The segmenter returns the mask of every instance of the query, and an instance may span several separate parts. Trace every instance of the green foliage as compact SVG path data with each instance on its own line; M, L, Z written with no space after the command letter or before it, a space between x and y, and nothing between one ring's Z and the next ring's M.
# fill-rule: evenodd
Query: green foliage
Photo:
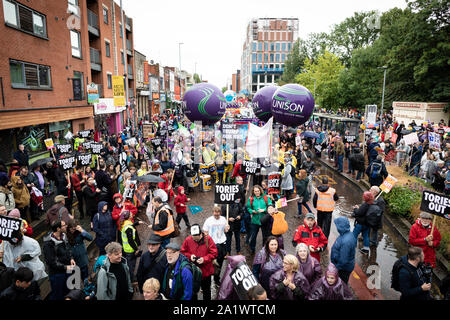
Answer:
M222 87L222 93L226 93L224 92L227 91L227 87Z
M194 73L193 78L195 83L198 84L196 83L200 83L202 82L200 76L196 73Z
M414 205L420 203L422 194L420 191L413 190L408 186L396 186L387 194L383 195L384 199L387 201L388 207L391 213L405 217L409 216Z
M305 58L303 73L298 74L295 78L295 82L304 86L314 93L314 79L316 80L315 87L316 97L320 97L316 103L326 107L335 109L339 107L339 102L338 81L340 72L345 68L337 56L327 51L325 51L322 55L318 56L315 62Z

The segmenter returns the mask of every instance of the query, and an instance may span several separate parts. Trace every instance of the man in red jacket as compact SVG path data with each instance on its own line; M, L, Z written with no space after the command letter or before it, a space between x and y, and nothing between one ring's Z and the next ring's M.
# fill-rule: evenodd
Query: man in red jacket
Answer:
M198 265L202 272L201 288L203 292L203 300L211 300L211 277L214 273L213 261L217 257L218 253L217 247L212 239L209 235L204 234L198 224L194 224L191 228L191 235L185 239L181 248L181 253L197 265ZM193 300L197 300L196 296Z
M328 240L321 229L317 224L313 213L309 213L305 215L304 224L300 226L296 229L292 243L294 247L300 243L304 243L310 248L311 256L315 258L320 262L320 252L324 251L327 245Z
M424 261L425 264L430 264L434 269L436 265L435 248L439 247L441 239L440 233L436 226L431 236L432 222L433 217L430 213L422 212L420 216L412 226L410 231L409 238L409 243L413 246L420 247L423 251L425 256Z

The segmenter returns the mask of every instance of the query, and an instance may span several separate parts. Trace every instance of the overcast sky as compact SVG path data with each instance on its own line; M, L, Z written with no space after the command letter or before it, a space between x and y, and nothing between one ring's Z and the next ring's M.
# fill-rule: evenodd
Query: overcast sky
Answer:
M127 15L133 18L134 28L134 43L135 49L146 55L147 59L169 66L179 66L179 42L185 43L181 45L181 68L193 74L195 69L204 79L221 88L231 81L231 76L240 66L242 48L245 38L247 25L252 18L265 17L297 17L299 21L299 36L304 39L309 32L329 32L333 24L337 24L358 11L365 11L376 10L383 12L395 7L406 8L406 0L314 0L310 1L300 0L229 0L225 1L211 0L123 0L123 6ZM119 5L121 0L115 0Z

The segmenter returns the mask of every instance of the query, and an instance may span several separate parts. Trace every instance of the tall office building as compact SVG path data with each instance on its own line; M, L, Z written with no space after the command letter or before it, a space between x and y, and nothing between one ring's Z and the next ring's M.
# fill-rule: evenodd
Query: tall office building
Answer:
M249 22L246 32L246 39L243 48L243 52L241 60L241 77L240 75L241 90L247 90L251 97L261 88L268 85L276 84L283 73L285 61L294 44L298 38L298 18L255 18Z

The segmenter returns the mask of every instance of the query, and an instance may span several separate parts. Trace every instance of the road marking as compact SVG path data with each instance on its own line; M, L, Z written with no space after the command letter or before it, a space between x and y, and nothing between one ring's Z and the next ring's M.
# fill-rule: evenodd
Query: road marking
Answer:
M333 185L337 185L337 182L331 177L328 175L325 174L321 175L314 175L313 178L317 180L319 183L320 185L322 180L325 176L328 179L329 183L329 184Z

